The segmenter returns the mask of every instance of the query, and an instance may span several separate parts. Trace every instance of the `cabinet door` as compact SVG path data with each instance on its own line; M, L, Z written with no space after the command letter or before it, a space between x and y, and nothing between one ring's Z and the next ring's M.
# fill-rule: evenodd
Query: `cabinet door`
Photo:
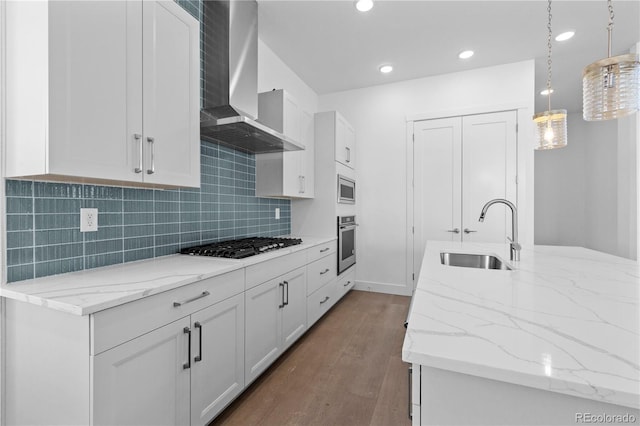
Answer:
M287 348L299 338L307 330L307 312L306 299L307 295L306 282L306 266L295 270L283 276L282 281L285 286L285 306L282 310L282 325L283 351Z
M192 315L192 328L193 332L192 345L191 406L191 425L205 425L244 389L244 294L240 294L202 310Z
M172 1L144 1L143 6L143 60L144 102L143 115L144 137L144 181L154 183L187 186L199 186L200 174L199 108L200 104L199 87L199 25L196 19Z
M314 198L315 194L315 152L314 129L314 121L313 114L306 111L302 111L301 130L302 142L306 147L306 148L301 157L300 173L302 177L302 191L301 196L304 198Z
M281 311L284 299L284 286L281 279L276 278L255 287L245 292L245 307L246 311L245 338L245 379L247 385L260 375L282 352L282 327L281 323L282 319Z
M355 133L354 128L347 124L346 131L346 140L345 144L346 148L346 165L351 168L355 169L356 144L355 141Z
M139 161L142 131L142 2L123 2L103 1L93 2L71 1L49 2L50 22L49 58L56 58L50 61L49 79L50 83L49 118L50 133L49 140L49 167L46 173L128 181L142 181L141 175L133 172Z
M337 113L335 113L335 133L335 160L345 165L348 165L347 160L347 142L348 124L344 118Z
M463 134L462 141L462 225L464 241L503 243L507 242L506 237L511 234L511 211L503 205L492 206L484 222L479 223L478 218L484 203L495 198L505 198L516 204L516 175L517 165L516 142L516 111L500 112L462 117Z
M100 354L92 358L93 377L92 390L92 413L94 425L185 425L190 423L189 401L190 389L190 369L185 369L183 364L188 363L188 335L184 331L190 327L189 318L183 318Z

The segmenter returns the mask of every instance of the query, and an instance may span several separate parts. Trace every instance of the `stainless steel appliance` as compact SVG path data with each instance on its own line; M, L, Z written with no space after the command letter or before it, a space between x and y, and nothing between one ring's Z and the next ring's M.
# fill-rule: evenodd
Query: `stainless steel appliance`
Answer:
M337 188L338 196L338 203L355 204L355 197L356 185L355 181L346 177L342 175L338 174L338 184Z
M356 248L355 244L356 234L356 227L355 216L338 216L337 220L338 252L338 275L356 263Z
M180 253L190 255L220 257L236 259L240 259L270 251L295 245L301 244L302 240L298 238L260 237L250 237L241 239L224 241L185 248L180 251Z

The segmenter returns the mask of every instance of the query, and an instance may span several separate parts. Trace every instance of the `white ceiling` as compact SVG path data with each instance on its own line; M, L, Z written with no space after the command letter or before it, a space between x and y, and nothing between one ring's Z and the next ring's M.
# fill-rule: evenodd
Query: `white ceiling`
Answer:
M529 1L421 1L377 0L371 12L363 13L356 11L353 1L321 1L301 0L295 1L259 0L259 30L261 39L309 85L319 94L327 93L525 60L534 58L536 63L536 110L546 110L546 98L537 94L546 86L547 2L543 0ZM566 42L553 42L553 108L564 108L576 113L582 109L581 74L583 67L596 60L606 57L608 12L605 1L564 0L552 2L554 36L566 30L576 30L576 37ZM625 53L640 39L640 0L618 0L613 2L615 13L613 44L614 55ZM476 55L465 62L457 58L459 51L473 49ZM389 75L380 74L377 67L386 63L392 64L395 70Z

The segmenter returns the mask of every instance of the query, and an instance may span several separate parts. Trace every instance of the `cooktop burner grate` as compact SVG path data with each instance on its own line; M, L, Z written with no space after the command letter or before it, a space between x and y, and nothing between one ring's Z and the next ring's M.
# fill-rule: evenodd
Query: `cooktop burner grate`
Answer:
M301 244L302 240L298 238L255 237L251 237L235 240L230 240L209 244L185 248L179 252L182 254L230 258L235 259L240 259L270 251L295 245Z

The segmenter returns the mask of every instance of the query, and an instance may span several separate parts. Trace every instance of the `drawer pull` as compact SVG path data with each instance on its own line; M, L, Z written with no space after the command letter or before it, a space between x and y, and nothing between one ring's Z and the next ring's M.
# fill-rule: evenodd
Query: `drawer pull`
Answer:
M350 285L351 283L351 281L348 281L342 286L346 287Z
M329 300L330 298L331 297L327 296L321 301L320 300L320 304L323 304Z
M325 252L331 249L328 247L327 248L321 249L320 252L321 253Z
M321 274L319 275L323 275L330 271L330 269L328 268L323 271L319 273Z
M281 309L286 305L285 300L285 289L284 282L283 284L282 282L278 284L279 289L281 286L282 290L281 297L282 300L281 304L278 305L278 308Z
M202 298L210 295L210 291L204 291L199 295L190 299L188 299L182 302L173 302L173 306L175 307L179 307L186 304L190 303Z

